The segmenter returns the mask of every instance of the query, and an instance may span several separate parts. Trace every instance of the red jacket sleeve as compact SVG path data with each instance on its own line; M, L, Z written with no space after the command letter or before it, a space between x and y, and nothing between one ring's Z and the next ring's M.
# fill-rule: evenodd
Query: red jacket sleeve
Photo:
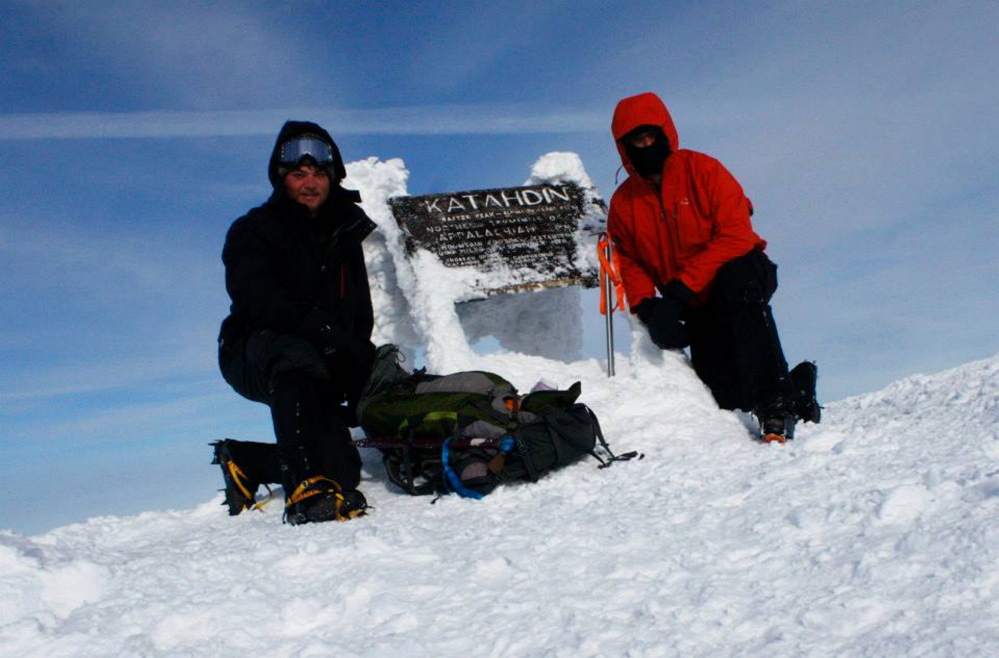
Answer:
M717 160L704 156L691 173L698 195L698 204L712 220L711 236L704 249L684 260L679 275L680 280L696 293L700 293L710 284L719 268L725 263L748 253L755 247L764 248L766 243L752 230L750 218L750 204L741 186L732 174Z
M632 310L644 300L656 296L656 287L654 281L642 266L638 264L632 255L634 251L634 235L628 223L623 219L619 210L622 201L612 198L608 216L608 233L612 240L613 246L613 264L621 276L629 306Z

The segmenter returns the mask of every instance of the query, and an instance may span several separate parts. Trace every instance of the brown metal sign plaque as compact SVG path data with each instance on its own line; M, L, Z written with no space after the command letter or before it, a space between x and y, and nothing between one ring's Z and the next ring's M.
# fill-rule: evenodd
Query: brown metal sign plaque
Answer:
M577 232L585 210L584 192L574 183L505 188L394 198L389 201L393 214L405 233L407 253L411 254L421 247L430 251L447 267L471 266L482 272L495 272L504 268L516 272L515 279L482 292L488 294L523 289L579 284L594 285L596 273L579 270L577 254Z

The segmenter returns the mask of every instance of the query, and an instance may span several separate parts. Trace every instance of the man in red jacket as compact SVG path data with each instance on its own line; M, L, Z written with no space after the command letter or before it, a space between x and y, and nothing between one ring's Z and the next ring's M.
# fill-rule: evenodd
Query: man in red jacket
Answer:
M630 308L646 326L654 343L663 350L690 347L692 365L722 408L752 411L760 421L761 437L769 442L791 439L797 419L819 422L820 408L815 399L815 364L804 361L789 374L769 303L777 286L776 267L764 254L766 242L754 232L750 219L753 206L734 177L714 157L680 148L677 131L665 105L654 93L645 93L620 100L613 116L612 132L629 178L616 190L610 205L608 227Z

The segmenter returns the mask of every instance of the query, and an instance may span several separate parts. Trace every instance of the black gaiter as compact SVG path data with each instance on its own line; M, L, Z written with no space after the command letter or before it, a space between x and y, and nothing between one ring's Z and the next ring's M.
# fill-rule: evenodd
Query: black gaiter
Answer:
M652 144L641 148L628 144L625 149L631 163L639 174L646 177L661 174L664 162L671 152L668 142L664 137L659 137Z

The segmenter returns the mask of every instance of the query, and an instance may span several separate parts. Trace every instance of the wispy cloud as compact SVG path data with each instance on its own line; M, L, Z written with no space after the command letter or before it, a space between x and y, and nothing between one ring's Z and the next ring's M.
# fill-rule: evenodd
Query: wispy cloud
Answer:
M164 106L208 109L222 107L273 104L277 89L285 103L343 93L344 66L329 66L339 61L324 42L324 30L312 23L313 29L291 38L282 27L296 29L288 20L332 19L329 13L303 7L292 9L284 4L229 2L133 2L126 0L80 3L54 0L41 3L23 3L19 8L37 43L48 45L30 50L29 67L39 67L43 77L26 80L22 86L41 98L47 95L46 87L65 92L80 91L86 102L102 107ZM14 62L6 66L23 70L26 64ZM71 60L70 77L66 77L66 60ZM23 52L14 52L16 60L28 56ZM317 58L326 61L327 66L316 65ZM93 70L101 70L100 76L92 76Z
M36 416L33 423L25 423L17 427L17 433L32 441L43 435L50 440L73 438L81 448L110 443L124 439L198 432L199 428L215 427L224 418L258 419L267 412L265 407L256 408L234 395L225 384L220 382L194 382L189 386L172 391L169 399L140 399L136 394L129 398L116 399L106 398L103 405L52 412L48 417ZM8 446L10 451L43 452L47 450L45 445Z
M454 3L425 29L405 64L415 85L443 92L462 90L470 83L479 84L491 78L499 80L503 61L508 58L518 70L533 63L524 53L535 52L565 15L579 10L578 4L552 0L542 3L526 0L508 0L501 3ZM530 86L531 77L526 76L518 85L511 85L504 79L509 90Z
M557 107L544 108L515 104L496 103L468 105L395 107L372 109L297 108L276 110L224 111L178 111L37 113L0 116L0 140L146 138L251 135L273 135L277 126L290 117L308 117L334 128L336 134L440 135L457 134L505 134L585 132L606 130L607 118L605 109L591 110Z

